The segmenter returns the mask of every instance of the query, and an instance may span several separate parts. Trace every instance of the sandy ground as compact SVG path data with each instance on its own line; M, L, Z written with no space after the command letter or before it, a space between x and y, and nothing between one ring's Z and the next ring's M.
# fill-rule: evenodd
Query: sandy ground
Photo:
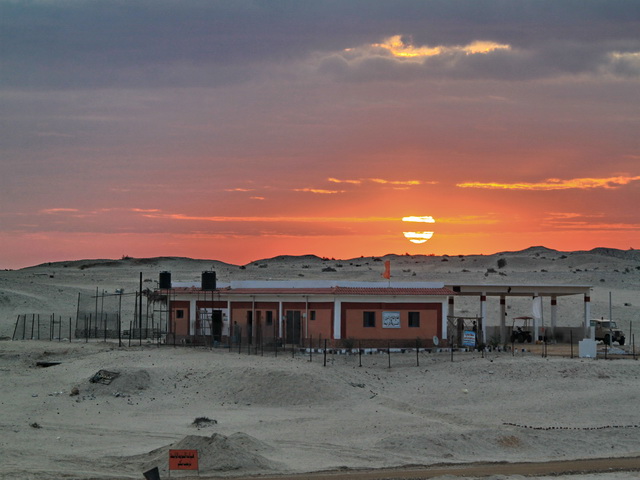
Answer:
M119 349L112 345L23 341L3 343L0 367L4 386L0 395L2 410L2 478L141 478L140 473L154 466L166 469L168 448L200 450L202 475L287 473L348 468L378 468L445 463L535 461L639 455L640 447L640 382L640 363L632 360L590 360L528 354L456 354L452 363L449 354L421 354L418 368L414 354L394 354L391 369L386 355L366 355L360 368L357 355L331 355L325 368L321 357L256 355L226 351L151 346ZM101 369L121 373L110 385L90 382L91 377ZM199 428L192 424L200 416L212 420ZM48 368L36 367L38 361L61 362ZM70 395L75 386L79 395Z
M411 465L464 464L476 462L537 462L591 458L609 458L613 469L619 457L640 456L640 362L631 359L613 360L568 358L565 346L545 359L535 351L522 353L456 354L452 363L448 353L421 353L419 367L414 354L394 354L390 369L386 355L365 355L359 368L357 355L331 355L325 368L321 356L253 355L229 351L149 345L119 348L111 343L0 341L1 479L113 479L142 478L142 472L157 465L166 479L168 448L194 448L200 451L201 478L386 468ZM323 278L322 265L343 264L342 278L377 280L383 268L373 258L339 261L304 257L264 260L241 268L213 262L176 259L113 262L110 266L97 261L69 262L0 273L0 327L3 336L11 336L16 313L55 312L72 315L78 290L135 288L137 270L145 268L145 279L157 278L157 271L171 270L175 277L197 277L207 265L232 278ZM594 310L608 313L609 291L614 299L614 317L626 330L638 319L637 295L640 273L635 252L570 253L534 250L509 255L502 275L486 274L498 257L484 256L475 258L397 257L391 266L408 280L431 280L464 277L469 281L564 283L594 285ZM624 480L638 477L638 471L557 477ZM120 373L110 385L89 382L102 369ZM560 308L562 322L579 324L581 310L575 316L569 302ZM36 365L41 361L60 363L45 369ZM520 313L526 306L513 304L511 314ZM211 422L193 425L198 417L207 417ZM483 478L525 478L515 474ZM173 472L172 478L187 478L183 473Z

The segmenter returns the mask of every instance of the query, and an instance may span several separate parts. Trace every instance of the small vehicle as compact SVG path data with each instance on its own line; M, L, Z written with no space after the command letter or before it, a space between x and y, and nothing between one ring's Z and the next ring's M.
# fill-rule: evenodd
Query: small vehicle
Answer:
M592 319L590 323L592 327L595 327L595 340L602 340L605 344L610 345L614 342L618 342L619 345L625 345L625 336L623 331L617 327L617 322L602 318L600 319Z
M529 327L529 321L532 320L532 317L517 317L513 319L512 332L510 337L511 343L531 343L533 338L532 333ZM520 321L521 325L516 325L516 321Z

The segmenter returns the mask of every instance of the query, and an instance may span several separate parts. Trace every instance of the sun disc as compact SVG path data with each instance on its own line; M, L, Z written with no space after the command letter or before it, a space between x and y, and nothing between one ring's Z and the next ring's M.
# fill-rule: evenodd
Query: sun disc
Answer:
M418 244L424 243L428 240L433 236L434 232L403 232L405 238L407 238L410 242Z

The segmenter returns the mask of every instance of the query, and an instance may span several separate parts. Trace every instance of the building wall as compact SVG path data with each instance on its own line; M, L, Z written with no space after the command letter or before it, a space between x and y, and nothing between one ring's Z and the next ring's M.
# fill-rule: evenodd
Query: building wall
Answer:
M230 302L231 331L230 335L237 342L239 338L246 339L251 339L252 343L261 339L265 340L278 336L279 324L279 302L273 302L257 301L255 302Z
M310 336L315 339L330 338L333 315L333 302L282 302L282 320L280 316L280 302L231 302L231 337L236 339L238 330L243 340L250 334L253 340L287 337L287 322L288 314L299 322L296 332L299 341ZM297 312L297 314L292 314L288 312Z
M212 301L200 298L191 300L171 300L171 321L178 336L185 336L194 334L189 328L189 320L193 313L189 309L211 308L212 303L216 309L228 309L229 325L226 331L233 342L249 343L256 345L263 341L266 345L275 338L283 339L288 343L305 345L322 346L325 338L330 341L336 338L347 339L351 338L365 341L370 340L386 346L388 340L397 340L404 344L419 338L428 342L435 336L442 337L442 319L443 303L435 301L427 302L415 302L403 298L387 302L383 299L372 297L375 301L370 301L365 297L341 299L335 308L334 300L324 297L317 301L309 301L280 297L275 296L266 301L252 301L246 297L234 301L229 299ZM396 312L399 322L399 328L385 328L382 323L385 312ZM363 323L363 312L372 312L375 316L375 327L365 327ZM409 327L409 312L416 312L419 316L419 327ZM182 319L177 318L177 310L182 310ZM340 331L334 331L338 324L338 319L341 326Z
M308 331L306 336L310 338L314 345L324 339L331 339L334 313L334 307L333 302L309 302L307 322ZM315 320L312 316L315 311Z
M343 302L341 307L342 311L342 339L352 338L364 340L414 339L418 338L431 340L435 336L440 337L442 332L442 303L377 303L369 302L363 303ZM399 314L400 328L384 328L383 321L385 312ZM364 327L364 312L372 312L375 319L375 327ZM419 327L409 327L409 312L417 312L419 316Z

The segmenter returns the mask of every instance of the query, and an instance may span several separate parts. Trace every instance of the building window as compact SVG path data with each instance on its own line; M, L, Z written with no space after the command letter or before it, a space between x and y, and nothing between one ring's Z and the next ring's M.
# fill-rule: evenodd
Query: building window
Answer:
M420 326L420 312L409 312L408 315L408 327L413 328L419 328Z
M363 312L363 327L367 328L371 328L375 327L375 312Z
M271 326L273 323L273 312L271 311L266 311L266 324L267 326Z
M309 312L310 316L310 320L316 320L316 312L317 311L313 310Z
M183 309L180 309L176 310L176 318L179 319L183 319L184 317L184 311Z

